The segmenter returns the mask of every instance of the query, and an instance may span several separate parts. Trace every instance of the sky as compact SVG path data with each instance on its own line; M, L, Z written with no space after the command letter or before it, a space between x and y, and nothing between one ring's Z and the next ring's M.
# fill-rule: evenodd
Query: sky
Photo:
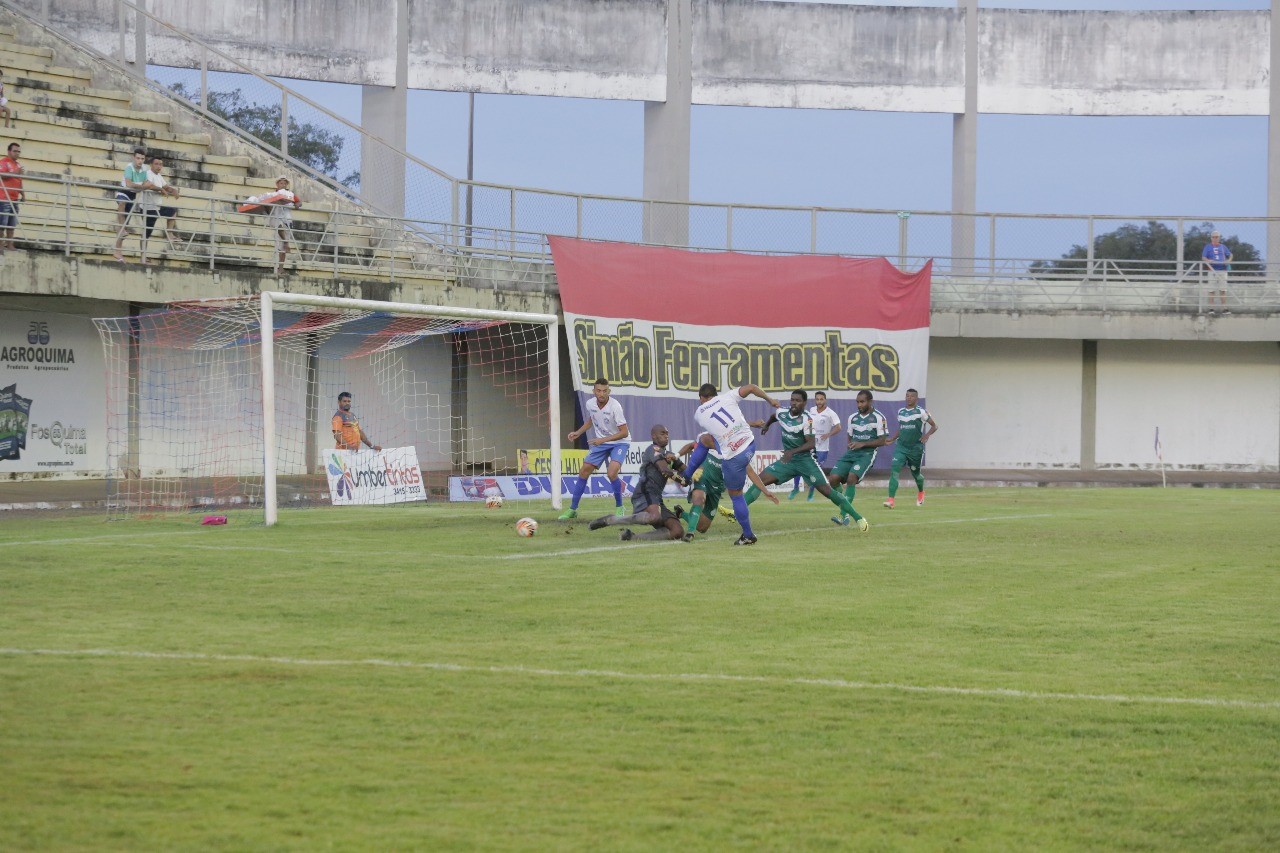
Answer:
M1184 216L1195 220L1266 215L1266 117L1066 117L981 115L978 129L977 210L998 213L1119 214L1139 218ZM948 114L694 106L692 111L691 199L701 201L925 211L950 209L952 117ZM480 94L476 96L474 177L479 181L603 195L642 195L643 104L635 102ZM466 176L468 95L415 90L409 94L409 152L456 177ZM1089 9L1115 10L1266 9L1268 0L979 0L982 8ZM359 121L360 98L357 86L287 82L355 123ZM954 2L903 0L873 5L954 7Z

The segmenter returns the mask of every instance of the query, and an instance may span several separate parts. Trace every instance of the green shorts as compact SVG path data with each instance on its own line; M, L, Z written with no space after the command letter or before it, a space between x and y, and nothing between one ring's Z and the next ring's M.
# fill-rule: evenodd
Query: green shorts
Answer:
M818 464L815 457L810 453L793 456L789 462L780 460L767 467L764 473L773 475L777 482L784 483L796 477L803 478L810 486L826 482L826 478Z
M871 468L877 455L877 448L849 450L845 452L832 470L833 476L841 483L845 483L851 471L856 476L856 482L860 482Z
M722 476L718 472L713 474L705 474L694 481L689 490L689 498L692 503L694 491L703 491L704 495L703 513L713 516L719 505L719 501L725 490Z
M924 450L923 445L915 448L895 448L891 464L893 468L900 470L904 465L911 471L918 474L923 462Z

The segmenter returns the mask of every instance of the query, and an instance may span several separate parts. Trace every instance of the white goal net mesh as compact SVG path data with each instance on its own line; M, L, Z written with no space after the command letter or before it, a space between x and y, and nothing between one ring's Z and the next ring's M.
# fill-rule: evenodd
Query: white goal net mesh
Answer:
M275 447L278 506L307 505L330 501L329 468L346 468L347 441L371 455L363 440L384 450L412 448L421 472L421 499L447 498L449 476L515 473L518 448L547 447L549 415L548 336L546 324L381 311L375 302L355 309L277 304L273 307ZM254 505L263 501L264 472L261 302L256 298L182 303L128 317L95 320L104 345L107 369L109 491L114 514ZM340 419L339 394L351 394L350 409Z

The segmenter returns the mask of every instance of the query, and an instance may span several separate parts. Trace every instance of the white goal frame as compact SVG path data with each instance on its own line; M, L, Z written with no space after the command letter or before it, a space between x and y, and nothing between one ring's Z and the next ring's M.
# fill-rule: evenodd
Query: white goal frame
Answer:
M560 432L559 345L559 318L553 314L463 308L265 291L260 294L260 325L263 422L264 481L263 492L265 525L272 526L278 521L276 462L275 366L274 361L274 308L275 304L323 308L366 310L413 315L504 321L547 326L548 408L552 507L558 511L562 505L562 485Z

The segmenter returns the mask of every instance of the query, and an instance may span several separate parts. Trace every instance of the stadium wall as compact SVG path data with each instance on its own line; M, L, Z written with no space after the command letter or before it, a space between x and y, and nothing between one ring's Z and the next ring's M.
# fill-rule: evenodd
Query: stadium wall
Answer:
M1156 468L1155 429L1159 426L1164 462L1170 469L1262 471L1280 470L1280 347L1275 342L1159 341L1097 341L1096 382L1092 408L1088 404L1083 341L955 338L934 338L931 342L928 406L944 429L929 447L928 466L952 469L1081 468L1081 450L1092 438L1096 468ZM1092 409L1097 415L1086 422L1083 413Z

